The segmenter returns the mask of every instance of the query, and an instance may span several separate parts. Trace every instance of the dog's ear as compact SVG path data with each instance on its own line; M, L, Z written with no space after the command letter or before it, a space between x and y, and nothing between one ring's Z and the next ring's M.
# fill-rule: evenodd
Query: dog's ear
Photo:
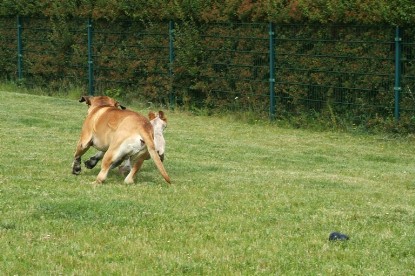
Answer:
M156 118L156 114L152 111L151 110L148 114L148 117L150 121Z
M159 111L158 114L159 118L166 122L167 122L167 118L164 113L163 111Z
M91 105L90 98L90 96L81 96L81 99L80 97L79 102L86 102L87 105Z
M114 101L114 106L123 110L124 110L127 108L119 103L119 102L112 99L110 99Z

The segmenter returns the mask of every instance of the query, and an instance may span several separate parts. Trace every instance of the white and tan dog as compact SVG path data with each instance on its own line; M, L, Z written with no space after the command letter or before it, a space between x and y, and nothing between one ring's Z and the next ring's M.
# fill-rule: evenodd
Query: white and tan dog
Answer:
M162 162L164 161L166 145L166 142L164 136L164 131L167 126L167 118L162 110L157 112L157 113L150 111L148 115L149 120L153 127L154 133L154 139L155 149L159 156ZM105 152L99 150L96 154L84 162L85 166L89 169L93 169L96 165L104 156ZM129 157L120 165L119 170L121 174L128 174L131 169L131 163ZM111 167L112 169L120 164L114 163ZM146 160L151 159L149 155Z
M153 126L146 117L136 112L129 110L119 110L120 104L112 98L105 96L98 96L96 97L84 96L80 98L80 102L85 102L89 106L88 113L83 125L79 141L74 156L74 161L72 167L72 173L78 175L81 171L81 156L92 146L105 153L102 160L101 170L96 179L96 183L101 183L105 180L110 169L115 165L120 164L123 160L130 159L132 166L131 170L124 181L127 183L133 183L135 175L142 165L145 159L152 158L166 182L171 183L170 179L155 149Z

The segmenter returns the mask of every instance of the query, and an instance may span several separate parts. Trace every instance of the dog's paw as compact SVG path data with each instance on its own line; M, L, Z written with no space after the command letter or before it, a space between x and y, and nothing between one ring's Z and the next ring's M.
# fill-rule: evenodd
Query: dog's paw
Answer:
M90 169L94 168L97 163L97 161L91 158L91 159L88 160L84 162L84 164L86 167L86 168Z
M77 175L79 175L81 172L81 167L80 166L78 167L73 167L72 172L72 174Z
M134 179L130 177L127 176L124 181L125 184L134 184Z
M72 165L72 174L77 175L79 175L81 172L81 159L80 157L75 159Z

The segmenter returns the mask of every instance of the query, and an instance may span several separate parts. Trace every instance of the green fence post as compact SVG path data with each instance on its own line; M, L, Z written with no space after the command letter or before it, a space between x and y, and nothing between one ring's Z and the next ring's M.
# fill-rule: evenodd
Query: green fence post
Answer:
M269 23L269 71L270 73L269 78L269 82L270 104L270 120L275 120L276 110L275 88L275 38L274 25L273 23Z
M18 14L17 19L17 52L18 50L17 57L17 69L18 81L21 81L23 77L23 59L22 36L22 25L21 18Z
M402 88L401 87L401 41L402 43L401 31L399 27L396 27L395 32L395 72L394 97L395 102L394 113L395 121L398 121L400 116L400 93Z
M93 58L93 51L92 47L93 41L93 25L91 17L90 19L89 17L87 26L88 40L88 88L88 92L90 96L94 95L94 77Z
M174 108L175 100L173 84L173 72L174 52L174 21L170 19L169 24L169 68L170 90L169 100L171 108L175 109Z

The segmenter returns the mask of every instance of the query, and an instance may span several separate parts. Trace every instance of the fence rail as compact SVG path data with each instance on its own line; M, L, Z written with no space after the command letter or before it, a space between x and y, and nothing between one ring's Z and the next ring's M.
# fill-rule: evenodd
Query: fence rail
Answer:
M402 116L412 118L415 100L412 90L415 84L415 29L385 26L315 25L290 24L282 25L269 24L216 23L195 26L188 23L120 21L114 22L74 19L62 21L48 18L4 18L0 19L0 71L4 78L21 81L28 85L44 85L56 89L71 85L83 86L91 94L113 93L119 95L127 91L133 91L152 100L172 105L183 104L212 108L247 109L268 113L270 119L311 110L323 114L327 111L350 115L355 118L382 117L393 117L397 120Z

